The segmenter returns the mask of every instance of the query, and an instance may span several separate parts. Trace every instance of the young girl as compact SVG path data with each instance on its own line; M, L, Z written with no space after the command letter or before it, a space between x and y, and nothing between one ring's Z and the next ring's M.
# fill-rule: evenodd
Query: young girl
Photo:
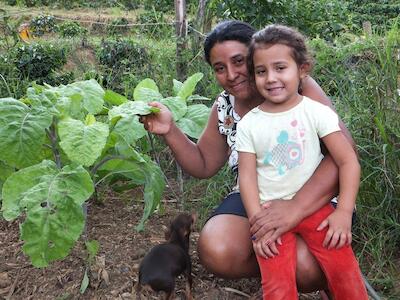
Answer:
M271 25L253 35L253 40L249 50L249 71L254 77L256 86L265 101L245 115L238 125L237 140L237 149L239 153L239 184L245 207L249 218L261 210L261 203L277 199L290 200L315 171L323 156L320 149L319 138L323 141L338 166L340 187L338 206L336 210L329 204L303 220L293 229L281 236L277 245L266 237L253 243L261 273L264 299L298 299L295 274L296 266L296 234L302 236L311 251L317 259L327 278L329 287L334 299L355 299L360 300L368 298L357 262L351 248L351 219L359 184L360 168L355 152L340 130L338 123L338 117L330 108L299 94L302 79L307 76L311 68L311 61L307 52L303 36L293 29L278 25Z

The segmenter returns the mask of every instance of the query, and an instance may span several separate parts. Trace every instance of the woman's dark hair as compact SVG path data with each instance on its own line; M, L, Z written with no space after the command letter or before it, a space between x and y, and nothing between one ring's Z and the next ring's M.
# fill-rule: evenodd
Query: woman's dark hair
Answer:
M204 42L204 53L206 61L211 65L210 58L210 53L215 44L220 42L227 41L237 41L249 46L253 35L256 31L250 24L241 21L233 20L226 20L217 24L212 31L208 33Z
M269 25L261 30L255 33L249 47L248 62L247 60L250 77L254 78L254 68L253 59L255 50L268 46L278 44L282 44L287 46L292 49L292 55L294 59L298 66L304 65L305 64L309 66L309 70L312 68L313 60L308 50L306 45L305 38L300 32L293 28L281 25Z

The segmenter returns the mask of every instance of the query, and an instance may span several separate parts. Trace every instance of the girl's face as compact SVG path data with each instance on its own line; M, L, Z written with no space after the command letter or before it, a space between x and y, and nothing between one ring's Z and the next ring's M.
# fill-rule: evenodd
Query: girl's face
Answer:
M244 44L238 41L229 40L220 43L216 43L212 48L210 52L210 60L216 79L221 87L226 91L234 96L238 99L247 99L250 95L250 88L246 60L248 51L248 47Z
M298 66L292 55L292 48L282 44L276 44L272 45L263 45L255 50L253 58L256 86L258 91L266 100L261 106L271 111L284 111L296 105L301 98L298 92L300 81L306 74L305 66Z

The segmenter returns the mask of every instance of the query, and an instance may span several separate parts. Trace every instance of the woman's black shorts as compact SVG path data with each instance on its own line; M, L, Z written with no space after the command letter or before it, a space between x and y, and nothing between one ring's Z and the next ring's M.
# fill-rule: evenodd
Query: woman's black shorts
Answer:
M247 218L247 215L239 192L232 192L226 196L220 204L211 214L209 218L209 219L217 215L224 214L231 214ZM355 211L353 212L352 223L354 224L356 217ZM332 201L331 204L336 208L337 204L336 202Z

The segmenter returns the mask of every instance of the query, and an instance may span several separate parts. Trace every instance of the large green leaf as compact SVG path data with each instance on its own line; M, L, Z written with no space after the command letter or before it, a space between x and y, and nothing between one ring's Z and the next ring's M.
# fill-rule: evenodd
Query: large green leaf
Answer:
M22 169L8 177L3 186L2 195L3 199L3 203L2 210L4 218L9 221L14 219L18 217L22 209L20 206L20 202L25 192L34 187L40 182L40 178L45 175L51 174L55 174L57 168L54 162L46 160L39 164Z
M54 260L61 259L67 256L84 229L84 216L81 206L69 201L65 201L62 205L58 205L57 209L43 209L36 206L28 212L25 222L21 226L21 239L25 242L22 248L25 254L29 256L34 267L45 267Z
M82 120L84 119L86 113L82 106L82 101L81 97L68 97L63 95L58 98L56 105L57 110L60 112L59 115L60 118L70 117L75 119Z
M174 96L178 96L178 94L181 89L183 85L183 83L182 82L175 79L173 79L173 94Z
M11 174L15 172L15 168L12 167L6 164L5 162L1 161L0 162L0 180L4 182Z
M179 97L169 97L161 100L161 103L167 106L171 112L172 112L174 121L178 121L180 119L186 114L187 110L187 106L185 101L184 101Z
M39 205L43 209L50 209L67 199L79 205L89 198L94 190L92 181L88 172L81 166L76 167L66 166L60 171L53 161L44 161L41 163L18 171L9 176L3 186L3 205L2 209L5 220L11 220L17 217L23 209L29 210Z
M85 124L81 121L68 118L60 121L58 125L58 132L60 139L60 145L63 150L71 161L87 166L91 166L101 154L102 150L106 143L109 132L108 125L103 123L98 122L88 125Z
M187 114L177 122L178 127L186 134L191 137L198 139L200 136L207 122L210 110L208 107L202 104L196 104L188 107Z
M101 112L103 107L104 102L103 98L105 93L103 89L96 80L92 79L91 80L81 81L76 82L66 86L66 88L72 88L76 91L82 96L84 108L91 114L96 114Z
M125 97L111 90L106 90L104 97L104 100L109 103L113 105L120 105L128 101L129 100Z
M96 80L92 79L85 81L80 81L67 85L61 85L58 87L53 87L46 85L47 89L43 92L47 95L52 95L56 99L56 105L58 109L63 115L67 115L76 118L77 108L81 111L83 109L89 113L94 115L99 113L103 110L104 98L105 93L102 87L98 84Z
M41 154L42 146L46 136L45 129L51 125L52 119L51 114L40 108L31 108L20 101L10 98L0 99L0 160L4 161L9 165L21 168L38 163L42 158Z
M144 200L145 204L142 218L137 226L137 230L143 230L145 222L154 211L159 204L165 187L165 183L164 176L159 166L143 155L140 161L137 160L137 154L133 154L129 159L121 159L119 158L108 161L102 166L100 170L109 172L109 174L122 175L134 183L140 185L145 184L144 195Z
M140 84L138 84L135 88L134 93L134 100L137 101L142 101L147 103L153 101L159 101L163 98L161 94L160 95L159 90L156 84L152 79L147 78L138 83Z
M118 154L123 156L128 159L132 160L139 163L144 163L148 161L149 159L147 155L136 151L134 147L123 140L121 140L116 143L115 148Z
M144 225L146 221L154 211L160 203L163 192L165 187L165 183L164 176L161 170L158 165L151 161L149 161L145 166L146 184L145 182L144 199L145 205L142 218L136 228L138 231L142 231L144 229Z
M37 267L47 266L50 261L65 257L82 232L84 224L84 219L81 205L90 197L94 190L93 183L89 174L82 166L66 166L60 171L53 161L43 161L42 163L19 171L11 175L6 181L3 188L3 215L8 220L17 217L20 211L26 211L26 218L21 227L21 237L25 242L23 249L26 254L30 256L33 265Z
M52 93L48 93L45 87L37 85L38 84L33 83L32 86L27 89L26 98L22 99L23 102L33 107L41 107L47 109L47 112L53 115L58 115L59 111L56 109L55 105L57 101L57 96Z
M182 99L186 101L187 98L191 95L192 95L198 82L203 78L203 74L201 73L196 73L191 76L187 78L181 87L177 95L178 96L182 98Z
M147 132L144 128L143 124L139 122L139 117L136 115L131 115L120 119L114 127L112 132L118 134L118 136L124 139L128 144L132 144L147 134Z
M141 163L131 159L126 159L116 158L118 159L113 159L106 162L99 170L108 172L107 176L114 175L122 176L131 180L137 184L141 185L145 183L146 178Z
M160 111L160 109L155 107L149 106L146 102L138 101L129 101L119 106L117 106L110 110L108 114L111 124L115 124L119 119L120 118L124 118L129 117L133 115L146 115L152 113L156 113Z
M15 172L15 169L12 167L1 161L0 162L0 205L2 201L2 193L1 193L3 185L6 180L9 176Z

